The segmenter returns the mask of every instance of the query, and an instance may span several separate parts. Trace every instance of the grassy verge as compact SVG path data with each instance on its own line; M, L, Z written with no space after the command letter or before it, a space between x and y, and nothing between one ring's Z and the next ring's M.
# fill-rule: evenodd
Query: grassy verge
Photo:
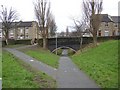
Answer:
M76 53L72 50L70 49L68 49L68 50L68 55L70 56L74 54Z
M112 40L114 41L109 41L101 43L98 47L89 49L88 50L84 52L79 54L77 53L76 55L72 56L73 62L82 70L86 72L89 76L95 80L98 84L99 85L104 88L117 88L118 86L118 43L117 39L116 41Z
M4 46L7 48L17 48L22 46L26 46L23 44L18 44L14 45L10 45Z
M51 77L50 77L45 74L46 73L39 72L33 69L28 65L24 63L18 59L16 58L11 54L5 51L3 51L3 59L2 57L3 62L2 60L3 66L2 64L3 68L3 72L2 77L3 75L3 82L2 80L3 86L1 87L6 88L55 88L56 86L55 82L56 83Z
M47 50L45 50L39 47L34 47L36 48L32 47L31 48L27 48L23 50L20 51L22 51L28 55L42 62L55 68L58 68L58 64L59 56L56 55Z
M57 55L61 56L63 50L60 48L61 49L57 49ZM52 52L55 54L56 54L56 51Z
M2 78L2 53L0 49L0 78ZM0 48L1 49L1 48Z

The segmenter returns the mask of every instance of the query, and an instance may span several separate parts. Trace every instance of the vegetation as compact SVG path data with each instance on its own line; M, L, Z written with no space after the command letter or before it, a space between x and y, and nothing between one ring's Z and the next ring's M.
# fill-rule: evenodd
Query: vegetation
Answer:
M74 52L76 51L74 51L70 49L68 49L68 55L70 56L76 53Z
M51 77L50 77L45 74L46 73L39 72L33 69L28 65L24 63L18 59L16 58L11 54L5 51L3 51L3 76L2 74L3 78L3 82L2 80L3 86L1 87L6 88L55 88L56 86L55 82L56 83Z
M4 46L7 48L16 48L21 47L26 45L23 44L18 44L14 45L10 45Z
M61 56L59 55L61 55L63 50L60 48L61 49L57 49L57 55ZM52 53L56 54L56 50Z
M83 15L84 19L83 17L85 23L87 23L85 25L87 26L84 26L89 28L88 31L92 34L93 38L93 42L96 47L97 43L97 32L99 29L101 22L101 16L100 15L103 9L103 0L83 0L83 13L84 17Z
M0 78L2 78L2 53L0 50ZM0 49L1 50L1 47Z
M54 54L49 51L39 47L32 48L31 46L31 48L27 48L23 50L20 51L22 51L28 55L42 62L55 68L58 68L58 64L59 56L58 56Z
M84 73L86 73L98 83L98 85L99 85L104 88L117 88L118 86L118 41L116 40L112 40L110 41L104 42L100 44L100 45L95 48L90 48L86 51L79 54L78 52L76 55L72 56L73 62L82 70L86 72Z
M18 16L16 11L12 9L14 8L11 7L9 11L6 7L5 8L2 4L1 6L0 15L0 19L2 22L2 30L3 30L2 34L4 37L7 45L8 45L9 31L10 30L12 26L12 21L13 23L16 19L17 20L18 17L16 16ZM15 24L14 27L16 26Z

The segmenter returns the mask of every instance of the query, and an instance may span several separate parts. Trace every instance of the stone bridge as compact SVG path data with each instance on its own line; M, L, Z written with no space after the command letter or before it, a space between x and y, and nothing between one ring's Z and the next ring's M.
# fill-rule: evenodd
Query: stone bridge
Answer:
M70 48L74 51L75 51L79 50L80 46L81 39L77 37L63 37L59 38L55 39L57 38L49 38L48 41L48 48L50 51L54 51L59 48ZM83 40L83 44L91 43L89 42L92 41L92 38L86 39L88 38L84 38ZM90 39L91 39L91 40L90 41ZM56 44L56 42L57 42L57 43Z

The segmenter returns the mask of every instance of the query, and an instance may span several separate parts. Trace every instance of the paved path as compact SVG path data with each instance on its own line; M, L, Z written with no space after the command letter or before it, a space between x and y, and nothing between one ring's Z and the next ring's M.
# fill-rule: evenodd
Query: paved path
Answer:
M67 55L67 50L63 50L63 54L62 52L63 56L61 58L60 56L59 64L59 68L57 69L51 67L27 55L15 49L6 48L4 48L8 51L13 54L17 57L21 59L23 61L31 65L32 67L37 69L38 70L42 71L51 76L57 81L58 87L59 88L98 88L98 87L95 83L94 81L93 81L81 71L74 65L76 64L73 64L69 57L65 56Z
M76 64L73 64L70 58L66 56L67 54L67 50L63 50L63 54L62 52L63 56L60 58L59 62L59 66L57 76L58 74L57 79L58 83L58 87L67 88L98 88L98 87L95 83L94 81L90 80L91 79L87 77L89 76L87 76L74 65Z

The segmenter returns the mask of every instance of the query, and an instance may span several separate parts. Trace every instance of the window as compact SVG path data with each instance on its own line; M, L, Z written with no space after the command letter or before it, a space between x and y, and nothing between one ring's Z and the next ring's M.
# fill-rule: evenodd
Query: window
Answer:
M118 27L118 24L113 25L116 27Z
M28 33L28 28L26 28L25 31L25 33Z
M98 35L99 36L101 36L101 30L99 30Z
M20 29L20 33L23 33L23 29Z
M26 36L27 40L29 37L27 34Z
M115 29L112 34L113 34L114 37L115 35Z
M105 23L105 26L108 26L108 23Z
M105 31L105 36L109 36L109 31Z

